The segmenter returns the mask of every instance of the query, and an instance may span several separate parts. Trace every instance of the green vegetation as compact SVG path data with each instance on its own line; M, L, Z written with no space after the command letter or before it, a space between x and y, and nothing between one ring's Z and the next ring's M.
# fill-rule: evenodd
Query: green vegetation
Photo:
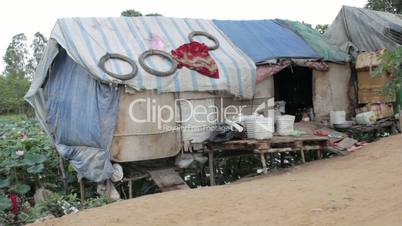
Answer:
M3 74L0 74L0 114L19 113L32 114L33 112L28 103L24 101L23 97L28 90L35 70L44 52L47 41L41 33L37 32L34 36L33 42L28 49L27 44L27 39L25 34L21 33L14 36L5 53L3 60L6 65Z
M109 198L93 196L94 191L90 191L93 198L86 199L85 203L80 204L77 198L78 185L75 173L69 166L67 181L70 195L64 195L64 188L60 170L57 152L52 146L46 134L35 119L31 119L24 115L6 115L0 117L0 225L23 224L32 222L36 219L52 215L58 217L76 210L100 206L111 202ZM48 198L39 203L35 203L33 197L35 192L39 189L46 189L54 192ZM16 197L16 206L12 204L12 196Z
M144 16L142 13L133 9L127 9L129 10L125 10L121 12L121 16L128 17L137 17ZM145 16L163 16L161 14L157 13L148 13L150 14L145 14Z
M402 47L400 47L392 51L387 51L382 57L381 55L381 59L384 63L379 65L373 72L374 76L378 76L385 72L387 72L391 74L392 75L391 79L388 83L385 88L385 92L390 95L391 95L393 90L399 90L401 89L402 75Z
M397 14L401 14L402 12L402 1L398 0L368 0L367 4L365 5L365 9L366 8L379 11L383 11Z

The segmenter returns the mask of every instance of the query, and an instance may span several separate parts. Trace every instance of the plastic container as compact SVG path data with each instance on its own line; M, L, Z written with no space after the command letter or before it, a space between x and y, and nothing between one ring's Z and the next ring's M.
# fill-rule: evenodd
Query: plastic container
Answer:
M248 138L257 139L267 139L272 138L272 135L274 131L274 127L273 118L269 117L255 116L257 117L247 117L247 119L242 122L244 126L245 126L247 130L247 134Z
M289 135L294 130L294 126L295 116L291 115L282 115L284 116L277 117L276 121L277 133L280 135Z
M376 122L376 117L374 112L370 111L368 112L360 113L356 115L356 122L359 124L366 125L370 125Z
M331 111L330 114L330 125L333 126L335 124L344 124L346 121L346 115L345 111Z

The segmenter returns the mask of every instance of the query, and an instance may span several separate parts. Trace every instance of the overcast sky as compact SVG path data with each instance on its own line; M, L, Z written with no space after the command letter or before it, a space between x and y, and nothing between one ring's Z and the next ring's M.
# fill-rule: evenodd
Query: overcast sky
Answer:
M262 0L203 0L197 1L185 0L82 0L0 0L0 56L2 57L13 35L24 32L30 39L35 32L39 31L48 37L57 19L63 17L114 17L119 16L121 11L133 8L143 13L159 13L171 17L184 17L214 19L273 19L278 18L302 21L312 24L330 24L334 19L343 5L363 7L368 0ZM3 71L4 64L1 59L0 66L0 71Z

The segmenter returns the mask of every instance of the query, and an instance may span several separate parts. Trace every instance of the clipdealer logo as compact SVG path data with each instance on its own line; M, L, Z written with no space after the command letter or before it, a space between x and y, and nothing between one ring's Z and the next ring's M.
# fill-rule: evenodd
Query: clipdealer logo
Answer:
M240 115L247 106L243 105L238 106L232 105L224 106L223 102L223 98L221 98L219 107L214 104L207 106L203 104L196 104L186 99L175 99L173 106L168 104L158 103L156 99L147 97L149 98L140 98L131 102L128 109L130 119L136 123L156 123L158 129L166 128L166 125L173 122L183 124L187 123L204 124L210 125L229 120L236 116ZM145 108L145 113L140 116L135 114L137 108ZM181 109L185 109L186 114L182 114Z

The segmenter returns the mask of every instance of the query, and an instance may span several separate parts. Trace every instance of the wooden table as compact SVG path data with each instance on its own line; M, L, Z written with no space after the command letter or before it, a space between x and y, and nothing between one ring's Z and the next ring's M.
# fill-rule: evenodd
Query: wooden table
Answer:
M288 136L273 136L273 138L264 140L247 139L237 140L228 141L223 143L205 143L204 148L205 152L208 152L209 158L210 186L215 185L214 164L214 152L219 151L227 151L246 150L251 151L260 155L261 162L264 174L266 174L268 170L266 164L265 153L292 152L300 152L301 156L302 162L305 163L304 151L317 151L318 158L321 158L321 150L327 150L329 143L329 139L325 137L307 135L305 136L296 137Z

